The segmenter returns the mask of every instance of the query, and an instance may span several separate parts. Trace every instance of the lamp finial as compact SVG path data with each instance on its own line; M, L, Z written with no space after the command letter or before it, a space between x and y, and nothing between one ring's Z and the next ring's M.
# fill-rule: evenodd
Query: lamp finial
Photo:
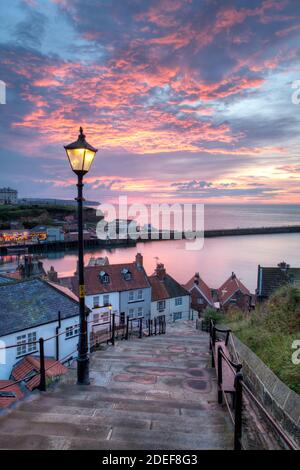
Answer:
M84 135L82 126L81 125L79 130L80 132L79 138L80 140L84 140L85 139L85 135Z

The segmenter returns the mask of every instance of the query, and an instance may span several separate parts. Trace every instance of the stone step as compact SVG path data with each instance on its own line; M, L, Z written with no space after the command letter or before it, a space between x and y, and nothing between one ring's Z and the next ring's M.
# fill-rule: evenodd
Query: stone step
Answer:
M170 422L182 416L186 419L197 422L196 423L204 421L218 423L216 422L222 423L226 422L227 415L218 408L216 407L212 407L201 410L182 410L175 414L156 412L151 412L132 410L118 410L104 406L101 408L81 406L73 406L68 402L64 405L60 405L54 402L50 403L37 402L26 403L22 404L15 412L19 411L31 413L54 414L59 414L73 416L91 416L102 417L106 419L110 417L123 419L154 420L162 422ZM1 419L0 421L0 428L1 426Z
M228 426L224 423L220 423L220 419L219 415L213 416L205 414L201 419L194 419L180 416L178 417L170 417L166 420L154 419L152 415L147 419L134 418L117 414L116 416L95 414L90 416L77 414L72 414L36 412L15 411L13 415L13 419L26 420L27 422L42 423L67 423L86 426L90 425L103 425L111 427L123 427L131 429L158 430L167 432L178 431L190 433L191 432L201 433L208 430L216 432L225 432Z
M204 401L191 402L173 399L168 400L154 399L145 399L138 396L135 400L131 397L118 396L116 397L93 392L89 394L88 392L77 394L66 390L60 395L53 393L46 394L36 400L36 402L40 401L45 406L53 404L68 406L78 406L95 408L112 407L115 409L130 409L139 411L150 412L157 410L162 413L166 413L181 409L199 410L203 410L207 408L207 403ZM27 402L23 405L26 406Z
M110 347L92 354L90 366L92 384L88 386L76 386L76 369L71 370L58 385L52 387L45 393L31 395L30 399L18 404L16 408L0 418L0 449L61 449L130 450L134 449L153 450L232 449L233 430L225 411L216 402L216 383L209 368L208 336L195 331L192 322L183 322L169 328L168 334L141 340L119 341L114 348ZM138 377L138 383L131 379L134 375ZM196 387L197 380L201 383Z
M142 440L137 437L129 436L126 439L116 438L108 440L80 438L71 438L58 436L54 435L42 436L38 434L22 435L0 434L0 449L29 450L134 450L174 450L205 449L215 450L232 449L232 439L224 438L221 440L215 435L208 438L204 438L195 442L190 441L178 444L173 442L172 439L164 439L161 435L159 441L152 436L142 436Z

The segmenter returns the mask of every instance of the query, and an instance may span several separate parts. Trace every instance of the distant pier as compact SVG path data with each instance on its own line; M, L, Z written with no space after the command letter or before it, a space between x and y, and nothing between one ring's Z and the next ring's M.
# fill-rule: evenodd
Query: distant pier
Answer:
M182 233L172 231L170 233L161 231L148 234L148 238L139 237L135 240L130 238L122 239L113 239L101 240L99 239L85 240L85 249L106 249L136 246L137 243L153 241L181 239L190 239ZM203 236L207 238L253 235L288 234L291 233L300 233L300 225L295 226L260 227L245 228L221 229L205 230ZM76 250L77 246L77 240L71 241L64 241L37 243L33 244L13 245L4 245L0 246L0 256L15 254L19 254L22 252L35 253L59 252ZM196 236L200 237L203 235L199 232Z

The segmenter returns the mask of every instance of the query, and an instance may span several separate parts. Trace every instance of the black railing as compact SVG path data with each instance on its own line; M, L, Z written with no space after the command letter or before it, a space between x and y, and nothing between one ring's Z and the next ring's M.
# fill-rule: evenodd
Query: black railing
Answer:
M132 334L137 334L139 338L143 338L143 316L133 318L127 317L126 323L120 322L120 315L113 312L107 322L103 322L97 323L93 320L89 320L87 323L93 326L107 326L107 330L102 334L100 329L100 335L91 334L90 340L96 343L90 345L91 349L103 343L111 343L114 347L116 339L129 339ZM56 345L59 337L67 333L67 328L62 331L44 339L42 337L35 341L19 343L0 347L0 351L21 347L26 347L27 350L29 346L37 345L34 351L29 351L16 359L20 359L33 354L39 353L39 367L34 376L30 376L30 380L35 376L40 376L40 381L37 387L40 391L46 391L47 385L47 377L46 372L57 364L66 362L70 359L75 359L74 355L78 353L78 348L59 360L57 357L55 362L46 368L45 347L45 343L51 340L55 339ZM166 330L165 316L161 316L157 319L151 320L151 332L150 336L158 334L164 334ZM26 377L17 381L13 380L13 385L26 381ZM0 387L0 391L4 390L12 386L11 382L10 384ZM134 328L133 323L135 320L138 324L138 328ZM116 317L119 317L119 325L116 324Z
M234 426L234 450L242 450L243 414L244 391L252 402L256 404L260 411L277 434L281 439L286 447L291 450L298 450L296 445L287 434L268 412L245 383L242 371L242 364L233 362L223 349L218 333L225 337L225 346L227 347L230 338L236 360L238 360L238 355L234 345L232 334L230 329L221 329L216 327L213 321L211 321L209 330L209 346L211 351L212 363L212 367L215 367L217 361L218 397L218 403L222 404L222 399L224 398L231 420ZM224 363L226 363L227 369L232 375L232 390L226 391L223 385L223 379ZM230 405L227 395L232 394L232 404Z
M166 332L166 322L165 315L161 315L152 319L148 319L147 324L148 336L158 335L165 334Z

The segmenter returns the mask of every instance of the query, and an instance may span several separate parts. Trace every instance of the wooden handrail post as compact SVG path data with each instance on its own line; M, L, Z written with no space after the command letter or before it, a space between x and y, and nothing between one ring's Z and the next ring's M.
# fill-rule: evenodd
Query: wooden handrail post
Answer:
M162 319L160 315L158 318L159 327L159 331L158 334L160 335L162 332Z
M236 373L234 385L235 385L235 417L234 440L234 450L241 450L242 428L242 397L243 385L242 387L243 375L240 371Z
M221 404L222 404L222 393L223 395L222 388L222 348L220 345L217 349L217 367L218 385L218 403Z
M111 342L114 347L115 343L115 313L110 314L112 315L112 331Z
M125 339L128 340L129 336L129 318L127 315L126 330Z
M39 342L40 362L40 380L39 387L38 387L40 391L46 391L46 379L45 364L44 345L44 340L43 338L39 338Z

